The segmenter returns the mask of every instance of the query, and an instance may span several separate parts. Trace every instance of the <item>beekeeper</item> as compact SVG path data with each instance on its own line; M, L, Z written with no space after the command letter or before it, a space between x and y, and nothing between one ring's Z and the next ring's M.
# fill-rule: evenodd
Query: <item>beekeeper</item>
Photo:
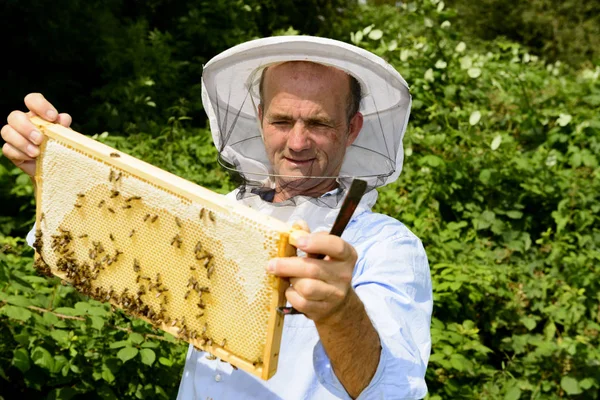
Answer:
M206 64L202 75L203 101L221 164L241 178L243 183L230 196L251 207L285 221L298 223L313 232L299 247L302 256L271 260L266 268L271 273L291 280L286 295L288 303L303 314L285 316L277 374L266 382L223 362L206 358L207 354L190 346L179 390L179 399L416 399L426 396L425 373L431 346L429 327L432 309L431 279L426 255L420 240L397 220L371 211L377 199L377 188L396 181L401 171L403 159L402 142L412 101L406 83L395 69L374 54L342 42L306 36L287 36L261 39L243 43L216 56ZM33 114L68 127L72 117L59 113L41 94L35 93L25 97L28 113L13 110L1 132L5 142L2 153L32 177L42 137L28 120ZM341 238L328 234L353 177L368 181L368 189ZM311 254L324 254L326 259L314 259Z

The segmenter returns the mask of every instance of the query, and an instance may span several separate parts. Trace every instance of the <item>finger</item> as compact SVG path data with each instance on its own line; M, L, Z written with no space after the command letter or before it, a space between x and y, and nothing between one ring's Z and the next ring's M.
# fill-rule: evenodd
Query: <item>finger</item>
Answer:
M308 236L299 239L297 242L297 247L307 253L314 254L321 254L327 256L331 259L340 260L348 260L357 258L355 249L349 244L339 237L321 232L322 233L314 233Z
M55 122L58 123L63 126L69 128L72 122L72 118L69 114L65 113L61 113L57 115L59 116Z
M297 310L307 315L308 318L318 315L326 313L330 307L328 303L319 301L309 300L305 298L293 287L289 287L285 293L287 301Z
M21 166L24 162L29 161L35 161L33 158L22 152L13 146L9 143L5 143L2 148L3 154L17 166Z
M267 268L268 272L280 277L298 277L322 280L327 281L333 277L333 273L339 269L336 262L300 257L287 257L283 258L274 258L270 260Z
M36 126L29 120L28 115L20 111L14 111L9 114L7 120L8 124L12 129L23 137L30 141L31 143L39 145L43 141L43 137L41 133L37 130Z
M319 280L303 278L294 278L290 280L292 286L298 294L307 300L316 301L322 301L334 298L339 299L343 298L344 293L336 287L325 282Z
M31 158L36 158L39 154L39 148L30 141L24 137L9 125L5 125L0 131L2 137L14 150L18 151L17 157L22 158L22 155L26 155ZM15 154L15 152L11 150L10 154ZM11 158L7 156L10 160Z
M40 93L29 93L25 98L25 104L29 110L44 119L48 121L53 122L57 119L58 113L55 107Z
M306 221L302 220L297 220L292 223L292 228L302 230L310 233L311 232L309 227Z

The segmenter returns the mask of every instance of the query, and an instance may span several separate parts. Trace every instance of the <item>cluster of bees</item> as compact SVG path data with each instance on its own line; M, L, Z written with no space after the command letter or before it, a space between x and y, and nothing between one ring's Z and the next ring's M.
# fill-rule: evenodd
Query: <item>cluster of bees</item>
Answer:
M142 274L142 267L137 259L133 259L133 270L136 274L137 292L131 292L127 287L118 294L112 286L108 289L92 286L92 282L97 279L99 273L118 261L123 252L117 249L114 254L109 254L100 241L91 241L91 246L88 250L89 259L82 263L77 260L71 246L75 239L72 233L65 229L59 228L59 233L52 235L51 247L57 257L57 269L66 274L66 278L81 292L102 302L110 301L121 306L129 314L145 317L156 326L166 325L177 328L179 337L186 341L197 340L201 346L213 346L213 339L207 336L208 324L204 323L198 330L189 327L184 317L172 319L167 313L166 307L169 302L168 288L164 286L159 272L154 279ZM184 298L187 301L194 291L198 296L197 304L199 312L195 319L204 317L206 304L202 296L211 292L209 287L201 285L193 275L189 280ZM206 275L209 280L216 269L212 256L203 246L199 240L194 249L195 258L206 270ZM52 276L51 270L42 257L43 235L41 229L37 229L34 246L39 256L36 260L36 268L46 275ZM199 214L200 222L216 221L216 216L212 211L202 208ZM123 209L130 209L134 201L142 200L141 196L132 196L124 199ZM114 184L121 179L122 173L110 169L109 182ZM170 245L180 249L183 242L182 237L178 234L171 239ZM106 207L111 213L115 213L114 204L111 208L106 200L102 200L96 205L100 208ZM80 208L84 205L85 195L78 193L75 208ZM157 221L158 215L145 214L143 221L153 223ZM108 198L115 199L122 194L114 188ZM182 221L175 216L175 223L179 228L183 227ZM88 234L81 234L76 237L82 239L87 238ZM111 233L109 237L113 243L117 240ZM189 267L192 271L196 270L197 263ZM224 338L219 346L223 347L227 344ZM129 239L136 233L134 228L129 235ZM259 358L253 365L262 363ZM112 153L111 157L117 157L118 153ZM193 323L195 327L199 323Z

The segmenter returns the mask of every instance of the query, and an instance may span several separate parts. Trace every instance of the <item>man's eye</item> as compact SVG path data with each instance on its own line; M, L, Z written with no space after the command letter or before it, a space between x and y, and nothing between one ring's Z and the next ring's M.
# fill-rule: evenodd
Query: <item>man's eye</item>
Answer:
M290 124L289 123L289 121L275 121L271 122L272 125L276 125L281 126Z

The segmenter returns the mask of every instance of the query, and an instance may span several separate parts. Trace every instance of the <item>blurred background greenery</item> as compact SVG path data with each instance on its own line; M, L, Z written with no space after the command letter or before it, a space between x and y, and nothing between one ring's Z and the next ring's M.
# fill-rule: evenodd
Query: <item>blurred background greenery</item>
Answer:
M395 66L410 84L414 107L405 141L405 167L398 182L380 190L377 210L401 220L423 240L429 257L434 285L433 349L427 376L429 398L512 399L597 398L600 394L600 170L597 159L600 152L600 0L483 0L475 3L461 0L368 1L366 5L350 0L224 0L220 1L34 0L27 2L4 0L0 5L3 52L0 113L22 108L23 97L30 92L42 92L59 110L73 114L75 129L185 178L224 194L235 186L218 166L200 99L201 65L225 48L253 38L292 33L319 35L350 42L376 53ZM0 157L0 396L7 398L175 398L187 347L110 308L80 295L60 281L37 276L32 267L32 252L23 241L34 220L34 205L29 178Z

